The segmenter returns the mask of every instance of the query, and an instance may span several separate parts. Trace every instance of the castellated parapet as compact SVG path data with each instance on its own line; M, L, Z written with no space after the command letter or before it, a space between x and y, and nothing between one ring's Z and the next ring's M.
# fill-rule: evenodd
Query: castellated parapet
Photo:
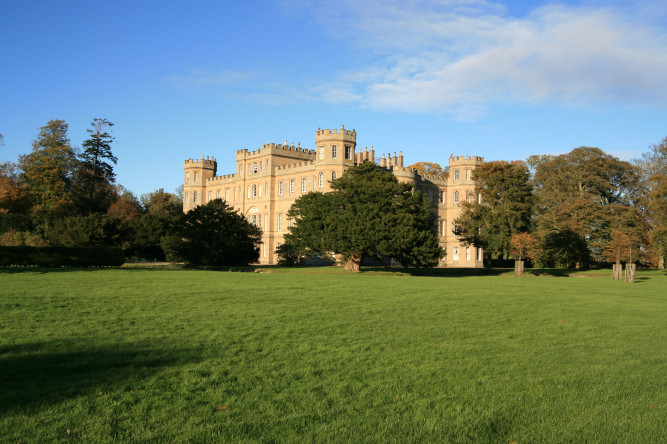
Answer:
M283 236L289 229L288 211L296 199L309 192L327 192L331 190L331 182L344 174L346 170L365 162L374 162L391 172L400 182L411 184L414 190L422 193L432 200L432 209L438 217L437 228L440 245L448 252L439 265L445 267L482 267L481 250L460 244L453 231L453 223L461 210L461 203L475 198L476 192L471 171L483 163L484 158L476 156L453 156L449 158L450 176L421 175L414 169L405 166L402 151L385 154L377 160L374 146L356 151L356 130L347 130L341 125L340 129L318 129L315 133L315 149L302 147L300 143L267 143L254 150L236 149L234 172L218 176L216 158L202 156L198 159L189 159L184 162L184 212L215 198L221 198L263 231L259 264L277 264L276 248L283 242Z

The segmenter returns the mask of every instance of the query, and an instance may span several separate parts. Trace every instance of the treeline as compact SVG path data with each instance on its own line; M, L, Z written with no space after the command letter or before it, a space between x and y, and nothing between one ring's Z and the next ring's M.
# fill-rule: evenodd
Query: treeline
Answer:
M528 259L542 266L561 267L587 267L593 264L632 263L663 267L667 256L667 137L658 144L651 146L641 159L625 162L605 153L598 148L580 147L566 154L530 156L526 161L506 162L502 161L488 162L473 172L478 194L475 198L463 203L462 215L454 221L456 234L465 242L484 249L486 263L510 259L520 260Z
M21 155L16 163L10 162L0 163L0 246L120 247L127 258L166 259L162 242L171 234L182 216L182 201L180 195L166 192L162 189L138 197L115 182L114 168L118 160L112 153L113 137L110 132L113 124L105 119L94 119L80 150L73 147L68 135L68 124L61 120L52 120L40 129L29 154Z

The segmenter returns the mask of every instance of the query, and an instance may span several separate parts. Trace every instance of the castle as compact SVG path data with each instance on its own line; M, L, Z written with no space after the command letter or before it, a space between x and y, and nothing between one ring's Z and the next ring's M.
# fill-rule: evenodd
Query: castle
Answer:
M263 232L259 264L277 264L276 248L281 245L285 233L294 222L287 217L288 211L297 198L310 191L327 192L331 190L329 182L341 176L349 168L366 161L376 162L375 149L356 150L356 130L346 130L342 125L340 130L317 129L315 139L315 150L292 145L268 143L254 151L236 150L236 173L218 176L216 158L189 159L184 162L184 212L216 198L223 199ZM440 262L440 267L483 267L482 250L474 247L460 244L453 232L453 222L461 211L460 203L478 198L470 172L483 162L483 158L475 156L452 156L449 160L449 177L444 177L418 174L415 170L404 166L403 156L401 152L379 158L379 165L393 173L399 181L409 183L431 199L433 210L438 215L438 234L441 246L446 249L447 254Z

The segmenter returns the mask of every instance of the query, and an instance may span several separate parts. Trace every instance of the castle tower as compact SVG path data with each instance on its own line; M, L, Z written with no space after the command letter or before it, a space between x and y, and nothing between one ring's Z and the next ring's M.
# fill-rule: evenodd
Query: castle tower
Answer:
M345 130L342 124L340 130L320 129L316 130L316 152L317 150L316 163L323 165L332 165L349 167L354 166L355 162L356 138L356 130Z
M206 203L209 199L206 195L206 184L207 180L215 177L217 170L217 163L215 159L207 156L205 159L202 154L201 159L189 159L184 162L184 213L198 205Z

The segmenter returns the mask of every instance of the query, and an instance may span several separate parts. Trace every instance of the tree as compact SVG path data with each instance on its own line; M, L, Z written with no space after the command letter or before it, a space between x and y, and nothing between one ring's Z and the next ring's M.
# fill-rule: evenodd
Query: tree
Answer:
M440 164L429 162L418 162L407 167L414 169L421 175L432 175L444 177L448 177L448 172L439 165Z
M413 194L411 185L399 183L392 173L370 162L366 162L348 170L343 176L331 183L333 191L327 194L309 193L298 199L288 213L288 217L296 221L285 238L285 242L294 246L304 254L324 254L331 252L342 255L347 270L358 271L363 257L374 256L394 258L404 266L434 266L443 255L435 231L435 216L431 210L431 204L426 196L418 192Z
M33 150L30 154L21 156L19 160L21 170L27 193L34 203L32 211L37 224L44 228L48 227L54 220L68 214L73 208L72 179L77 163L75 153L71 146L67 133L68 126L63 120L50 120L45 127L41 128L37 138L33 142Z
M532 261L536 261L539 255L540 249L538 248L539 240L528 232L524 232L522 233L517 233L512 236L510 244L511 249L510 252L513 258L519 261L523 261L526 258Z
M109 120L95 118L91 124L92 129L86 129L90 136L82 143L83 151L80 156L80 162L78 170L78 178L77 182L84 200L87 213L106 212L113 201L115 196L113 185L115 179L114 166L118 162L111 150L111 144L114 139L108 132L113 125Z
M455 233L464 243L484 249L488 264L492 258L509 258L511 251L511 240L513 235L531 230L534 200L527 167L523 162L492 161L483 163L478 169L473 171L473 176L480 199L476 202L462 202L463 209L460 216L455 220Z
M575 258L580 262L574 265L587 266L589 257L597 261L604 261L604 251L610 239L610 229L637 225L633 209L639 194L639 171L632 165L607 154L598 148L580 147L566 154L558 156L538 164L534 180L538 202L537 220L539 237L546 242L543 246L558 244L560 260L569 260ZM566 252L561 248L571 248L573 251ZM583 246L585 251L575 250ZM575 237L581 238L574 242Z
M261 231L236 212L221 199L214 199L204 205L200 205L187 212L177 225L174 234L165 240L165 246L173 258L181 259L191 264L225 266L241 266L256 262L259 258L259 246L261 242Z

